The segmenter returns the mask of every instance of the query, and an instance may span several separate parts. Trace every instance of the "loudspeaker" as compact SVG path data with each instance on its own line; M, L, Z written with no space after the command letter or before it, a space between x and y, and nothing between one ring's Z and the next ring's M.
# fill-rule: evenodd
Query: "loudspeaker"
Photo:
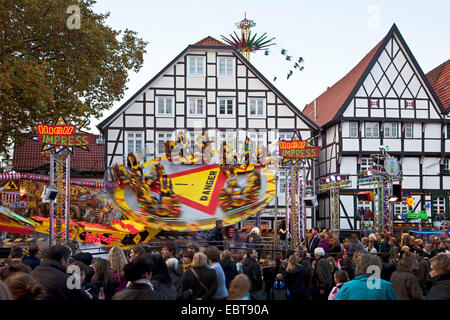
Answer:
M402 184L393 184L392 195L392 197L396 197L397 199L397 200L393 202L402 202Z
M45 186L43 191L41 195L42 201L42 202L47 203L45 202L53 201L56 199L58 192L55 190L48 188L50 187Z
M374 193L371 191L367 192L360 192L356 195L358 200L361 201L373 201L374 197Z
M318 205L317 196L315 195L313 196L305 197L304 202L306 207L317 207Z

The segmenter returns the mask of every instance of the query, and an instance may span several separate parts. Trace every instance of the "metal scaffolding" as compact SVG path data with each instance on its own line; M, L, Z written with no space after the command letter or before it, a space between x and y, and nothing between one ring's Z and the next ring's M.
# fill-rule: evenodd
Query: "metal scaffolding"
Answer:
M291 248L295 250L306 240L306 214L304 201L305 195L305 167L303 162L300 161L295 164L285 168L286 176L286 203L285 207L286 213L287 239L291 238Z
M49 245L58 244L56 245L67 244L69 240L70 202L70 152L62 153L57 155L53 153L50 154L50 185L53 190L57 191L57 195L55 200L51 201L50 205L49 236ZM66 228L62 228L64 224Z

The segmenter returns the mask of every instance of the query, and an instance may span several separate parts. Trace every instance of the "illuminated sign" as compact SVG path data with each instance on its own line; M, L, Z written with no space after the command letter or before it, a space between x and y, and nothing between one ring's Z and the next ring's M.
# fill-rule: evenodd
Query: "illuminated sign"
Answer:
M67 125L64 119L60 116L55 125L39 124L37 126L37 136L32 139L41 142L43 145L41 152L54 150L57 153L65 149L66 149L73 153L73 147L78 147L87 150L89 142L87 133L81 131L82 124L72 125Z
M314 159L319 157L320 152L321 148L310 144L311 139L307 140L301 140L299 135L296 131L293 136L291 140L282 140L278 141L279 156L283 158L282 163L292 161L293 163L299 160L306 159Z

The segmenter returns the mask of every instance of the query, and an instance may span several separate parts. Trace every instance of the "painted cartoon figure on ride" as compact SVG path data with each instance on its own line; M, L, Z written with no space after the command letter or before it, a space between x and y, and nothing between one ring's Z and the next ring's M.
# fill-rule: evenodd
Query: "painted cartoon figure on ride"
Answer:
M185 157L185 153L187 152L187 148L189 143L189 140L187 136L186 132L184 132L180 131L177 136L176 145L177 146L181 146L179 157Z
M160 179L159 183L160 185L160 196L159 207L157 213L159 216L178 217L181 211L181 207L177 198L173 191L173 187L171 179L168 175L164 174Z
M128 169L137 173L141 175L139 176L143 176L143 173L142 166L140 165L136 155L131 152L130 152L127 157L127 167Z
M245 186L238 185L238 178L236 169L232 167L228 166L229 167L223 167L226 172L227 179L219 197L221 206L224 211L228 211L235 207L251 204L257 200L261 187L261 175L260 170L256 169L246 173L246 181Z
M224 166L230 165L233 161L233 159L232 146L225 141L223 141L221 146L220 155L220 163Z

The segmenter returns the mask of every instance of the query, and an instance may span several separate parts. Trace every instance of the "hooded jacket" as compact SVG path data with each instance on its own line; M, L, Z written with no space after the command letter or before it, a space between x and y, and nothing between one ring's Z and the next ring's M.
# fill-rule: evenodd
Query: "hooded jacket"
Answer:
M291 298L297 300L307 300L305 281L306 273L305 269L302 265L297 265L292 271L288 271L284 274L286 275L285 282L288 288L291 293Z
M421 287L420 286L418 278L410 271L406 269L399 266L395 272L391 276L390 281L392 285L399 300L422 300L424 299Z
M73 301L89 301L90 299L88 295L81 289L69 289L68 283L70 283L69 276L66 272L66 267L57 261L49 259L43 259L40 264L29 274L45 288L46 294L44 300Z

